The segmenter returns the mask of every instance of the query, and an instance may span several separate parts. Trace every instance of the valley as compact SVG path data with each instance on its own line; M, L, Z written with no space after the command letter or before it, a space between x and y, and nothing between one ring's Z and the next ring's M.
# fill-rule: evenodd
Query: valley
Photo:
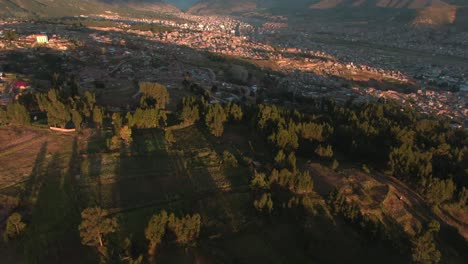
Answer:
M468 258L468 35L463 23L464 1L414 1L410 2L356 1L252 1L64 1L56 5L46 0L28 1L0 0L0 65L0 237L0 263L377 263L465 263Z

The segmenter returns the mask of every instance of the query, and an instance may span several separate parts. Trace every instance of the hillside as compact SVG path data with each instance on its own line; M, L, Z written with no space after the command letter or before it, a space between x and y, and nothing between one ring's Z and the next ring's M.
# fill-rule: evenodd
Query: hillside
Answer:
M104 0L113 7L129 8L140 11L163 12L174 12L179 11L179 9L166 1L158 0Z
M354 0L322 0L315 3L310 6L312 8L321 9L341 7L362 8L364 7L369 8L380 8L411 9L419 9L428 7L432 6L447 5L447 4L440 0L414 0L410 1L404 0L399 0L395 1L391 0Z
M176 7L158 0L145 1L133 0L50 0L0 0L0 17L58 17L80 15L98 14L107 11L133 12L136 11L169 12L179 11Z
M43 16L50 16L73 15L104 11L106 9L106 5L93 0L82 0L84 1L66 0L61 1L47 0L0 0L0 4L3 8L0 9L0 16L7 17Z
M213 0L209 0L207 1L201 1L188 9L188 12L194 14L223 14L244 13L253 11L257 9L257 5L255 0L243 0L235 1Z
M249 12L263 10L279 9L286 10L298 10L304 8L306 8L311 4L316 2L316 0L295 0L291 1L271 0L242 0L238 1L222 0L202 0L197 3L188 10L189 13L200 14L212 14L217 13L228 14Z
M334 9L338 8L341 9L359 8L372 9L378 9L419 10L429 8L436 8L445 11L449 11L449 7L453 6L452 11L455 6L464 6L468 2L464 0L409 0L348 0L295 0L291 1L267 0L243 0L239 1L221 0L202 0L190 8L188 12L196 14L230 14L263 10L286 11L303 11L308 8L313 10Z
M263 12L294 17L300 16L302 18L312 16L315 18L322 18L327 21L344 21L365 20L369 22L384 21L398 21L410 25L418 27L423 26L428 26L432 27L437 26L455 25L458 27L466 27L466 6L468 1L464 0L363 0L296 0L286 2L277 0L243 0L239 1L221 0L202 0L187 10L187 12L201 15L206 14L243 15L254 12Z
M198 0L165 0L163 1L179 8L183 10L185 10L193 6L194 5L200 1Z

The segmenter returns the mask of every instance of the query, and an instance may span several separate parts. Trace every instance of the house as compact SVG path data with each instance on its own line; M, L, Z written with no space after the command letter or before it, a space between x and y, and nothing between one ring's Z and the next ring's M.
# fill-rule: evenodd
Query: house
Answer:
M30 89L28 88L30 88L30 84L26 82L22 81L17 81L13 82L13 88L20 90Z
M45 34L40 34L36 36L37 43L41 44L45 44L49 42L48 36Z

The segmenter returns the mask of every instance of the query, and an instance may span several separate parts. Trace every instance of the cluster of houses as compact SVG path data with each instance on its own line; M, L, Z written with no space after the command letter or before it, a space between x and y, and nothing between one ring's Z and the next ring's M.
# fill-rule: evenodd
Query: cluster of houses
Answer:
M353 54L346 62L342 62L340 54L336 55L332 53L324 52L328 49L311 49L305 44L301 46L296 43L284 46L279 49L260 41L254 41L255 37L239 36L230 32L233 22L230 27L226 27L225 22L214 17L209 17L209 21L186 24L174 24L179 30L157 34L135 31L133 33L154 42L182 45L199 50L207 50L211 52L261 60L274 60L279 70L288 73L291 78L285 77L282 83L290 91L300 91L303 95L312 97L323 96L332 96L339 100L345 101L352 97L362 101L373 100L380 98L394 99L406 104L410 98L406 95L396 91L380 91L371 87L362 91L349 89L350 82L357 78L383 80L391 80L396 83L412 83L416 80L400 71L395 69L392 61L387 59L388 67L379 67L374 63L354 63ZM441 114L453 117L461 117L466 116L466 107L462 101L466 98L442 92L431 95L430 99L417 94L412 99L413 105L422 111ZM228 98L224 92L217 92L215 100L237 99L227 90ZM274 31L286 28L285 23L272 23L264 26ZM100 36L98 41L104 43L112 43L113 37ZM330 76L345 77L338 81ZM468 88L462 83L459 90ZM446 81L451 81L451 77L444 77ZM174 45L174 53L179 52ZM299 78L295 72L301 71Z
M350 98L362 101L385 98L398 100L404 104L409 103L424 112L432 112L453 117L467 118L466 96L448 92L414 93L408 95L395 91L380 91L371 85L366 88L351 89L353 81L360 78L365 82L369 80L389 80L396 83L412 83L425 84L424 80L429 80L430 76L452 83L456 83L461 91L468 91L468 82L463 78L453 78L452 75L442 74L424 75L423 81L418 81L399 70L395 70L394 58L388 58L380 54L373 55L376 59L371 58L365 61L369 56L363 56L350 49L335 49L333 45L311 43L306 34L298 33L296 38L287 38L282 43L275 39L267 40L266 38L278 31L287 29L287 23L283 21L265 23L260 31L248 24L231 18L212 16L198 16L184 15L182 23L169 20L142 21L172 26L176 29L170 32L156 33L149 31L128 30L124 33L125 25L141 21L137 19L120 20L120 26L115 28L92 28L101 32L78 35L85 44L76 49L71 49L63 54L83 62L90 62L85 69L77 69L82 87L94 86L97 80L107 80L114 79L118 82L106 82L118 85L131 85L133 80L165 75L164 84L175 85L189 66L183 64L194 52L190 50L202 50L251 59L270 61L275 70L285 73L279 85L297 94L312 97L331 96L344 102ZM220 101L240 100L256 92L257 87L241 86L217 82L210 72L200 71L191 74L200 77L199 81L209 89L214 83L219 89L213 93L213 100ZM25 46L43 45L58 50L62 50L57 45L68 48L70 43L58 36L40 33L27 36L15 44ZM30 88L29 83L2 78L0 85L1 94L0 101L12 101L19 92ZM379 67L379 61L384 61L388 67ZM364 62L354 59L357 57L364 58ZM161 62L171 62L168 66ZM343 53L348 59L343 60ZM182 59L179 64L178 58Z
M0 73L0 105L6 105L16 100L20 94L30 89L31 89L31 84L29 82L17 80L11 80L9 79L8 74L4 74L1 70Z
M67 39L54 34L51 35L41 31L41 33L25 35L20 35L19 39L11 41L6 41L0 38L0 47L3 47L3 49L19 49L30 48L45 47L51 49L64 51L69 49L74 45Z

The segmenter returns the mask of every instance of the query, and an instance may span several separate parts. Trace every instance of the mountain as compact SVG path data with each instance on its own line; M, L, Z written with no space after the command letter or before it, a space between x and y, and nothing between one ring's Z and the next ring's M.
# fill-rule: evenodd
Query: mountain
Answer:
M202 0L187 10L189 13L202 15L207 14L246 15L255 12L263 12L294 17L321 17L327 20L341 21L345 20L374 21L396 21L413 25L414 26L433 26L454 25L467 27L465 23L468 18L464 18L468 4L468 0L291 0L287 1L281 0Z
M160 0L0 0L0 17L59 17L79 15L99 14L108 11L112 11L121 13L132 12L170 12L179 11L176 7Z
M128 8L140 11L153 12L161 12L163 13L181 11L177 7L165 1L161 0L102 0L106 3L113 7Z
M363 8L370 9L404 9L417 10L432 7L445 6L459 6L468 5L468 0L291 0L287 1L277 0L239 0L235 1L231 0L201 0L189 9L188 12L196 14L228 14L248 12L263 10L277 10L292 11L290 10L303 11L309 9L318 9L353 8L350 12Z
M180 9L185 10L193 6L200 1L198 0L165 0L163 1L179 8Z
M239 0L235 1L217 0L207 0L205 1L201 1L195 4L195 5L188 9L188 12L194 14L229 14L244 13L251 12L257 9L257 1L253 0Z
M352 7L357 8L361 7L372 8L380 8L409 9L420 9L432 6L449 5L441 0L385 0L322 0L318 1L320 2L315 3L310 6L312 8L316 8L320 9L325 8L348 7Z

